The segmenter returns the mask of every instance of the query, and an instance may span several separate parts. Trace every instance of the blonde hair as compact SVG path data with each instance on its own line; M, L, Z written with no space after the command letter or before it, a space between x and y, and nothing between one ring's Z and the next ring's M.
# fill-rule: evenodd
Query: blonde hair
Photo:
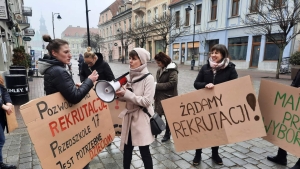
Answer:
M0 77L0 84L4 86L5 86L3 77L1 75Z
M95 53L93 52L91 47L87 47L87 50L84 54L84 58L89 58L90 57L94 58L95 57Z

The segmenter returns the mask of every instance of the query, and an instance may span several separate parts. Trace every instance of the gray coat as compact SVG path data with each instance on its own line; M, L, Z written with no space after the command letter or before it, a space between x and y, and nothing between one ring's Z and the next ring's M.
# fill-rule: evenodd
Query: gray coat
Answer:
M167 69L162 70L160 67L157 71L156 78L157 81L155 93L155 112L156 112L160 115L164 115L164 111L162 107L161 101L178 95L177 85L178 83L178 71L176 63L172 62L165 68Z

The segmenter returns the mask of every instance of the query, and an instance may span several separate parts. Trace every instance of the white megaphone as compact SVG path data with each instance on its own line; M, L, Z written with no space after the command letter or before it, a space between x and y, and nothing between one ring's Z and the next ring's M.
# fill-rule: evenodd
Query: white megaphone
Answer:
M114 80L113 80L110 82L102 80L98 81L95 86L95 91L97 96L103 101L107 103L114 101L115 97L116 91L121 88L121 86L126 84L127 83L127 79L126 76L130 73L128 72L126 73Z

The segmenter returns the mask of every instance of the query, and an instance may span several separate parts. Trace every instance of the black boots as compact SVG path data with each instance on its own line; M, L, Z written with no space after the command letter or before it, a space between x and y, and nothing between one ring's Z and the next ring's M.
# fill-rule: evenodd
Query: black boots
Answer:
M5 163L0 163L0 168L3 169L16 169L17 167L13 165L3 164Z
M299 164L295 164L291 169L300 169L300 163L299 165L297 165Z
M278 152L276 156L268 156L267 158L268 160L281 165L285 165L283 166L287 165L287 152L284 150L280 148L279 147Z
M223 165L223 162L221 158L218 153L218 148L220 147L216 146L218 147L212 147L212 159L215 163L219 165ZM201 158L202 149L197 149L195 155L195 156L193 160L193 164L194 166L198 166L200 164Z
M166 141L170 140L170 132L167 132L167 130L162 140L162 142L166 142Z

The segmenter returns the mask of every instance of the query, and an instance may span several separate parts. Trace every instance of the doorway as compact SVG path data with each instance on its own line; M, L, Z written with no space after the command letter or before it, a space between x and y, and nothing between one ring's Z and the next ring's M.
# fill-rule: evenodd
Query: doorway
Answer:
M259 59L260 49L260 45L253 45L252 50L252 54L251 58L250 67L254 67L257 68L258 66Z

